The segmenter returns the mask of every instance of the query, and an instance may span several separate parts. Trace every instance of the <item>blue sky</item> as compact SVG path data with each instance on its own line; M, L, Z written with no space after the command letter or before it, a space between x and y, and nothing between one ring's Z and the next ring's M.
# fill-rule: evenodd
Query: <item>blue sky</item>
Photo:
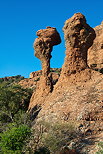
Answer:
M88 24L92 27L94 27L98 25L102 22L103 18L103 0L85 0L87 1L79 0L44 0L0 0L0 77L8 76L21 75L27 77L28 77L30 72L36 71L41 69L41 65L39 60L35 57L34 56L33 43L36 37L36 31L40 29L45 29L46 27L47 26L56 27L62 39L62 43L58 46L54 46L52 54L51 65L51 67L58 68L60 68L64 62L65 52L64 38L62 30L65 20L66 20L71 17L74 13L80 12L85 15Z

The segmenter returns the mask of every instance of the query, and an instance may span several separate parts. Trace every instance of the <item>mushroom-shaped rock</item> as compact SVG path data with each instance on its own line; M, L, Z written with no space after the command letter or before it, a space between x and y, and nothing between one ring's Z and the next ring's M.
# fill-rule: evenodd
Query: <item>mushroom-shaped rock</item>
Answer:
M75 73L84 69L87 67L87 51L89 47L93 44L93 40L95 39L95 33L94 29L89 26L86 22L85 16L80 13L75 13L74 16L67 20L66 21L64 27L63 26L64 35L66 43L66 55L65 62L63 67L62 72L67 76L73 73Z
M38 39L37 37L34 43L35 55L35 56L41 60L42 64L42 74L44 75L46 74L47 76L50 71L50 61L52 49L54 45L57 45L61 43L61 39L59 34L56 29L57 28L49 27L45 28L47 29L42 29L37 31L37 33Z
M52 49L54 45L57 45L61 43L61 39L59 34L56 29L57 28L50 27L45 28L47 29L42 29L38 31L37 32L38 39L37 37L34 43L35 56L41 60L42 66L42 76L40 77L40 81L38 82L36 90L33 94L31 98L30 105L29 104L29 109L33 108L34 106L38 104L39 105L43 103L44 103L45 98L47 97L50 92L52 92L53 88L51 76L50 69L50 61Z

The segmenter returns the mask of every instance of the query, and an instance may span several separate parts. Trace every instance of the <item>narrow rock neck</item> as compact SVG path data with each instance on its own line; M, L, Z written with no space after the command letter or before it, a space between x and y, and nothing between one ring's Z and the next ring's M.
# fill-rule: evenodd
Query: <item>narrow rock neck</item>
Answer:
M50 71L50 59L45 59L47 60L43 60L42 63L42 76L46 76L45 77L49 75Z

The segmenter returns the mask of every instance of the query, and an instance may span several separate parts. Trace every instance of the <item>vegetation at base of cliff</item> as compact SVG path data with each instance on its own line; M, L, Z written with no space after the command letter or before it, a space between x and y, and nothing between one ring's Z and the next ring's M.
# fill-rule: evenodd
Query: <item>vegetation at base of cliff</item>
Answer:
M26 112L26 111L28 107L29 101L32 93L31 89L25 89L23 88L19 85L12 84L14 85L9 84L6 82L2 82L0 85L0 120L3 124L4 123L14 122L16 117L17 117L19 113L20 116L20 112L22 113Z
M2 152L2 153L7 154L13 154L11 153L15 154L13 153L18 154L20 154L23 147L25 143L26 138L30 135L31 131L29 127L26 125L19 125L21 126L16 127L18 126L13 126L8 128L5 132L0 134L1 139L0 140L0 144Z
M27 111L30 100L32 93L32 89L24 88L17 84L19 81L23 79L23 77L19 76L15 76L17 77L4 78L0 80L0 153L3 154L21 154L21 151L24 145L24 142L30 133L30 126L31 124L30 119L30 115L27 113L25 112Z
M10 77L10 79L2 80L0 83L0 154L25 154L23 153L32 154L47 154L54 153L58 151L64 146L66 146L67 142L71 141L71 139L75 138L76 134L75 128L73 124L62 124L58 123L56 124L47 123L43 121L35 125L34 124L34 129L31 129L32 121L33 120L29 113L25 112L27 111L30 100L32 93L32 89L24 88L17 84L20 79L13 78L12 81Z
M64 147L66 147L69 142L76 137L77 137L77 133L75 124L73 123L52 123L52 124L48 122L42 121L38 123L37 123L33 130L31 131L33 132L31 137L30 140L29 144L27 144L26 149L25 149L27 153L28 150L28 153L39 154L48 154L53 153L60 152L60 150Z
M44 122L45 121L41 122L35 126L34 125L34 129L31 129L32 121L31 115L25 111L27 111L30 100L32 93L32 89L24 88L17 84L22 78L20 76L16 77L6 78L0 80L0 153L3 154L21 154L25 153L38 154L42 153L43 154L47 154L54 153L59 150L65 145L67 144L65 143L73 138L74 138L75 134L74 126L70 124L66 125L67 124L62 124L56 123L58 124L52 124Z

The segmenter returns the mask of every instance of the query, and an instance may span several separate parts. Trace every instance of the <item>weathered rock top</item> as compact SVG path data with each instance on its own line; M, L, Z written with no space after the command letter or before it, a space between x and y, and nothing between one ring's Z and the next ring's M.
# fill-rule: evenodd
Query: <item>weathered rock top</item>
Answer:
M47 29L42 29L37 31L37 34L38 38L36 38L34 44L35 56L41 60L42 64L42 70L43 74L47 74L47 76L50 71L50 61L52 49L54 45L57 45L61 43L61 39L59 34L56 29L57 28L49 27L45 28Z
M61 43L61 39L59 34L56 29L57 28L49 27L49 26L45 29L38 30L36 34L37 34L38 38L37 37L34 43L35 55L35 56L41 60L45 58L48 59L46 58L51 58L51 54L52 48L54 45L57 45Z
M49 42L52 46L57 45L60 43L61 43L60 35L59 34L56 29L56 28L48 26L48 27L45 28L47 29L42 29L37 31L37 33L36 33L39 38L46 38L43 40ZM47 38L49 39L46 39Z
M80 47L84 48L82 47L89 48L92 44L95 37L96 37L95 32L86 22L85 16L80 13L75 13L70 19L66 20L64 27L63 26L64 35L66 42L68 42L71 47L76 48L82 48Z
M38 38L36 38L34 44L35 56L41 60L42 66L42 74L40 78L40 81L38 82L36 90L32 96L29 107L29 109L33 107L32 106L34 107L37 103L40 104L44 103L45 98L48 94L52 92L53 88L52 77L52 75L50 71L50 62L52 49L54 45L57 45L61 43L61 39L59 34L56 29L57 28L50 27L45 28L47 29L42 29L38 31L37 30L37 34Z
M87 62L87 51L89 47L93 44L93 41L95 38L96 37L94 29L89 26L86 22L85 16L80 13L75 13L70 19L66 20L65 24L63 28L64 33L64 37L66 42L65 47L66 45L66 55L64 64L62 70L61 75L67 76L71 74L73 74L84 69L88 67Z
M65 24L63 28L66 45L65 43L66 49L66 56L58 82L52 87L50 76L50 63L51 53L53 45L60 43L60 39L58 33L55 28L47 27L47 29L37 31L38 38L36 39L34 44L35 52L36 57L42 61L42 75L37 85L36 90L33 94L30 102L29 109L34 109L33 117L35 115L35 111L37 108L37 113L38 115L36 119L36 124L42 121L42 122L57 123L57 122L70 123L70 121L75 122L78 132L87 138L88 132L90 138L92 133L92 135L99 134L103 133L103 74L100 73L88 67L87 60L87 52L90 47L93 49L97 49L96 45L97 47L99 44L102 50L102 37L101 33L103 24L100 26L95 28L95 30L88 25L84 16L80 13L75 13L70 19L66 20ZM99 40L97 44L94 40L96 36L98 36L101 41L101 46ZM90 142L88 142L88 146L90 146ZM92 47L93 41L94 41L94 45ZM38 111L39 106L41 110ZM92 153L94 152L89 152Z

